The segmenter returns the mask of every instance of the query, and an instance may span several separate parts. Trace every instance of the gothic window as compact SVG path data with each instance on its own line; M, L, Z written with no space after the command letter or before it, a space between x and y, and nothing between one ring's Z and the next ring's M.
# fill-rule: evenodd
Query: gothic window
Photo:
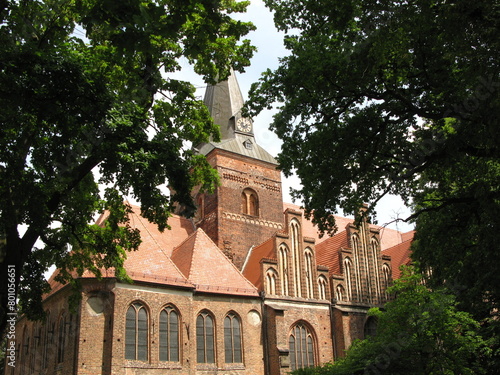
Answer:
M314 353L314 341L311 329L303 323L297 323L292 329L289 339L289 343L290 363L292 372L293 371L300 368L315 366Z
M57 361L58 363L62 363L64 361L65 349L66 329L65 331L66 323L66 318L64 313L59 319L58 330L58 342Z
M327 299L327 282L326 278L322 275L321 274L318 278L318 285L319 299Z
M198 315L196 322L196 335L197 357L197 363L215 363L215 350L214 327L214 322L212 316L208 312L204 311Z
M352 267L352 263L350 259L351 258L345 258L344 261L345 277L345 281L347 289L347 300L350 301L352 300Z
M224 335L225 357L225 363L242 363L242 347L241 343L242 339L241 328L241 323L239 317L233 313L229 313L224 320Z
M135 301L128 309L126 315L125 349L125 359L146 361L148 358L148 314L144 305Z
M287 247L284 244L280 246L278 254L279 262L279 274L281 282L281 289L282 295L289 295L289 289L288 268L288 264L289 252Z
M304 253L306 270L306 279L307 297L310 298L314 298L313 277L313 256L312 252L310 248L307 248Z
M47 368L48 358L48 349L50 342L49 337L53 332L53 330L51 334L50 325L51 327L50 316L50 312L49 310L46 314L44 330L43 344L42 363L41 368L43 369Z
M339 284L336 288L336 297L337 301L343 301L345 297L345 290L343 286Z
M273 269L269 269L266 274L266 286L265 284L266 293L271 295L275 295L277 294L276 287L277 274L275 270Z
M257 193L251 189L248 188L243 190L241 197L242 213L245 214L253 216L258 216L259 214L259 203Z
M376 335L377 325L377 320L376 318L372 316L373 317L369 317L365 324L364 329L364 338L373 337Z
M301 297L301 286L300 257L299 234L299 229L300 227L298 221L294 219L290 222L290 236L292 244L292 267L294 279L294 292L296 297Z
M205 195L201 194L196 198L197 212L196 210L195 220L198 221L202 220L204 217L204 196Z
M179 362L179 315L175 309L171 306L166 306L161 310L159 320L159 361Z
M375 287L376 301L380 301L380 293L381 286L379 272L379 243L376 237L372 237L370 243L373 260L373 269L375 273L375 277L376 283Z
M391 278L391 270L389 266L385 263L384 263L382 267L383 279L383 288L387 299L387 296L388 298L387 289L389 286Z

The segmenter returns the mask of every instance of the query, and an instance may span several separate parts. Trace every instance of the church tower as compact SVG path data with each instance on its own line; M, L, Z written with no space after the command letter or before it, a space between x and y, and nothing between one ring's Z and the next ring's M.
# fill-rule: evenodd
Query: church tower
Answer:
M221 183L213 194L196 194L195 200L199 209L195 218L196 226L203 229L234 263L240 270L244 264L247 254L251 247L258 244L283 228L283 209L281 176L275 159L256 142L252 120L242 116L241 111L244 101L234 73L232 73L228 80L207 88L204 100L216 124L220 126L221 142L209 142L198 146L199 152L207 156L208 162L218 171Z

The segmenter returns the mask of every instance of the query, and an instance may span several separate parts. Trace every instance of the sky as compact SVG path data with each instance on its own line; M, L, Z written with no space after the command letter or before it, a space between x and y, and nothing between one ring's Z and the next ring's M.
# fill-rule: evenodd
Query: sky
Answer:
M262 72L268 69L275 70L278 66L280 57L286 56L287 52L283 45L283 38L284 34L279 32L275 29L272 14L265 6L262 0L252 0L245 14L238 15L238 19L253 22L257 29L247 36L258 49L251 61L251 65L245 69L245 73L235 73L244 99L248 99L248 92L252 83L258 80ZM275 134L270 131L268 127L272 120L273 111L264 111L253 119L254 133L259 144L274 156L280 152L281 142ZM397 217L404 218L410 216L410 211L399 197L393 196L387 196L376 207L378 225L383 225L392 221ZM186 60L183 65L182 77L191 82L198 88L197 95L203 98L205 87L203 80L190 69L189 65ZM295 176L288 178L282 176L284 201L301 205L300 202L292 202L289 192L290 188L300 186L300 180ZM413 225L400 222L388 225L388 227L405 232L413 229Z

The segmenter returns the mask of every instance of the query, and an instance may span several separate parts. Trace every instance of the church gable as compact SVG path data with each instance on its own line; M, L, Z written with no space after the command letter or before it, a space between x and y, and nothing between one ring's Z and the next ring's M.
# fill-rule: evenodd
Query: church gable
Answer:
M188 239L173 251L172 256L172 261L183 271L184 275L189 281L195 285L197 291L226 294L249 295L257 296L258 294L254 286L249 282L223 253L204 232L201 228L194 233Z

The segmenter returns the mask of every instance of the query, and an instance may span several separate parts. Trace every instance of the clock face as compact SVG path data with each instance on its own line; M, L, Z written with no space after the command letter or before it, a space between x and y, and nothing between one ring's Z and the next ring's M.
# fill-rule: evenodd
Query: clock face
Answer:
M245 118L241 118L237 120L237 128L239 131L246 132L250 132L251 130L251 123L249 119Z

